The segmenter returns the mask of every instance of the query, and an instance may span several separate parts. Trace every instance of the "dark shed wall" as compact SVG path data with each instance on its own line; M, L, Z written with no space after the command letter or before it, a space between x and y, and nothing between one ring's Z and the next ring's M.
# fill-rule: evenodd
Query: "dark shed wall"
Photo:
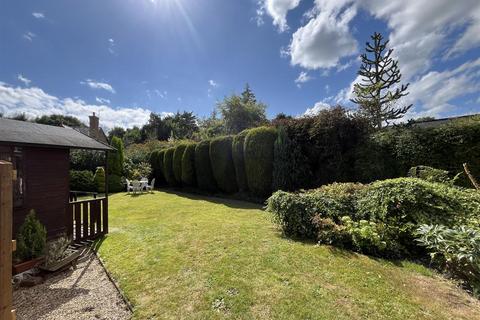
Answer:
M25 198L23 206L14 208L14 234L16 235L19 227L23 222L30 209L35 209L37 215L40 220L46 227L49 239L66 231L66 216L68 204L69 186L69 150L56 148L25 147L23 157L26 183Z

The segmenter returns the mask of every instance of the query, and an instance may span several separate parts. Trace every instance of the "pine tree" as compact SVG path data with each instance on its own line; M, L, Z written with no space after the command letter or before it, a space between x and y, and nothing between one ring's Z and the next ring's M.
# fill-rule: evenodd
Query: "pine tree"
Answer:
M361 55L362 64L358 73L362 78L361 82L355 84L353 92L355 97L351 101L359 105L359 113L371 121L372 125L377 128L381 128L384 122L388 124L390 120L400 119L410 109L412 105L404 106L398 106L399 99L407 95L407 91L409 84L399 86L401 79L401 75L397 60L394 60L391 56L394 49L389 49L385 52L389 41L382 42L383 38L380 33L375 33L371 37L374 42L372 46L368 41L366 44L366 53ZM370 53L374 56L372 58L368 57Z
M241 95L242 97L242 102L245 103L251 103L256 104L257 102L256 97L252 90L251 91L250 87L248 83L246 83L245 88Z

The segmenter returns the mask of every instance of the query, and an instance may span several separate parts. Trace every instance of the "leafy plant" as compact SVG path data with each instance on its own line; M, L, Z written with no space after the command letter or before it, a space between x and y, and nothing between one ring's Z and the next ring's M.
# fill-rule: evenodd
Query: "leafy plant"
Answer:
M105 192L105 171L103 167L98 167L96 171L94 176L94 180L97 192L101 193Z
M125 164L125 170L126 178L132 180L136 180L140 179L144 177L149 177L151 173L152 170L150 164L147 162L134 163L129 159L128 158Z
M480 295L480 232L478 229L468 228L464 226L450 228L440 225L421 225L416 231L417 241L420 245L426 247L430 253L432 262L443 270L451 274L451 276L458 278L464 281L466 285L470 287L477 296Z
M59 237L58 238L51 241L47 242L46 247L46 254L45 261L46 265L50 265L60 260L64 257L65 251L67 249L71 242L69 238L64 234Z
M23 223L20 227L17 236L17 249L16 253L17 257L23 261L25 261L37 258L43 255L45 251L47 233L45 228L38 219L36 215L35 210L31 209L25 219Z
M76 170L70 170L69 174L70 178L70 190L75 191L88 191L93 192L97 191L96 184L95 186L94 176L92 172L87 170L78 171Z

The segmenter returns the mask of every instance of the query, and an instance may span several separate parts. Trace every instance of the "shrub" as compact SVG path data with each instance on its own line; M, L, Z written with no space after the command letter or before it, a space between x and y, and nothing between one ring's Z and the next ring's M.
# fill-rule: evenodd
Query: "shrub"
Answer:
M232 146L232 155L235 168L235 172L237 183L239 190L243 192L248 190L248 184L245 170L244 151L244 144L245 138L249 131L245 130L233 137Z
M274 148L273 173L272 182L272 189L277 190L292 191L305 186L309 184L308 180L312 178L312 173L308 161L302 152L300 146L292 141L288 136L284 128L280 127L278 131L278 136L275 141Z
M408 177L414 177L422 179L431 182L435 182L453 184L453 182L449 175L448 171L447 171L426 166L416 166L411 168L408 172Z
M174 148L173 158L172 163L174 176L176 181L180 183L181 183L182 179L182 160L183 154L186 148L186 144L180 144Z
M232 136L226 136L224 137L219 137L211 140L209 153L213 175L218 186L223 192L229 193L233 193L238 190L236 181L235 170L232 155Z
M156 159L156 167L157 169L155 179L156 177L156 184L159 185L160 185L166 182L165 176L164 173L164 157L166 149L161 149L163 150L159 150Z
M186 186L192 187L196 185L195 166L195 152L196 144L192 143L187 145L183 154L182 160L181 177L182 183Z
M105 192L105 171L103 167L97 167L97 169L94 176L94 180L97 192L101 193Z
M138 180L145 177L149 177L152 171L150 164L147 162L134 163L129 159L128 158L125 164L125 170L126 178L132 180Z
M416 231L417 241L420 245L425 247L429 250L433 263L451 275L464 281L466 285L471 288L477 297L480 293L480 231L476 229L467 228L463 226L459 227L449 228L439 225L421 225Z
M118 137L114 136L111 141L111 145L117 150L115 151L111 151L109 152L108 163L108 174L114 174L120 176L123 174L124 166L124 148L123 141Z
M109 192L114 192L112 193L124 191L125 188L121 177L117 175L109 175L108 178L108 184Z
M46 239L47 233L45 228L38 219L36 215L33 209L28 213L23 223L20 227L17 236L17 247L16 256L23 261L29 260L40 257L44 254L46 243Z
M164 158L163 162L164 166L164 173L166 181L170 186L175 186L179 184L175 178L173 170L173 156L175 149L176 148L167 148L164 154Z
M275 128L271 127L259 127L249 131L245 139L244 149L245 165L245 170L250 191L256 195L261 197L269 195L271 193L272 183L273 161L274 151L274 143L277 136L277 132Z
M92 172L87 170L79 171L74 170L70 170L70 190L75 191L84 191L93 192L97 191L97 189L94 180L94 176Z
M200 189L211 192L217 189L215 180L212 169L210 158L210 140L205 140L198 143L195 148L195 157L194 155L195 163L195 169L197 184Z

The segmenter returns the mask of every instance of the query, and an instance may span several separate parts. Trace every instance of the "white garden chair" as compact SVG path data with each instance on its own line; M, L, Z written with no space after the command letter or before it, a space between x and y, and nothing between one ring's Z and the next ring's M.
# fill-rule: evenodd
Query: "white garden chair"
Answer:
M155 183L155 178L153 178L150 185L147 184L146 186L146 190L149 191L153 191Z
M127 192L128 193L131 191L133 191L133 186L129 180L127 179L126 178Z
M134 180L136 181L132 181L132 190L135 195L137 191L141 192L142 190L142 183L140 181Z

